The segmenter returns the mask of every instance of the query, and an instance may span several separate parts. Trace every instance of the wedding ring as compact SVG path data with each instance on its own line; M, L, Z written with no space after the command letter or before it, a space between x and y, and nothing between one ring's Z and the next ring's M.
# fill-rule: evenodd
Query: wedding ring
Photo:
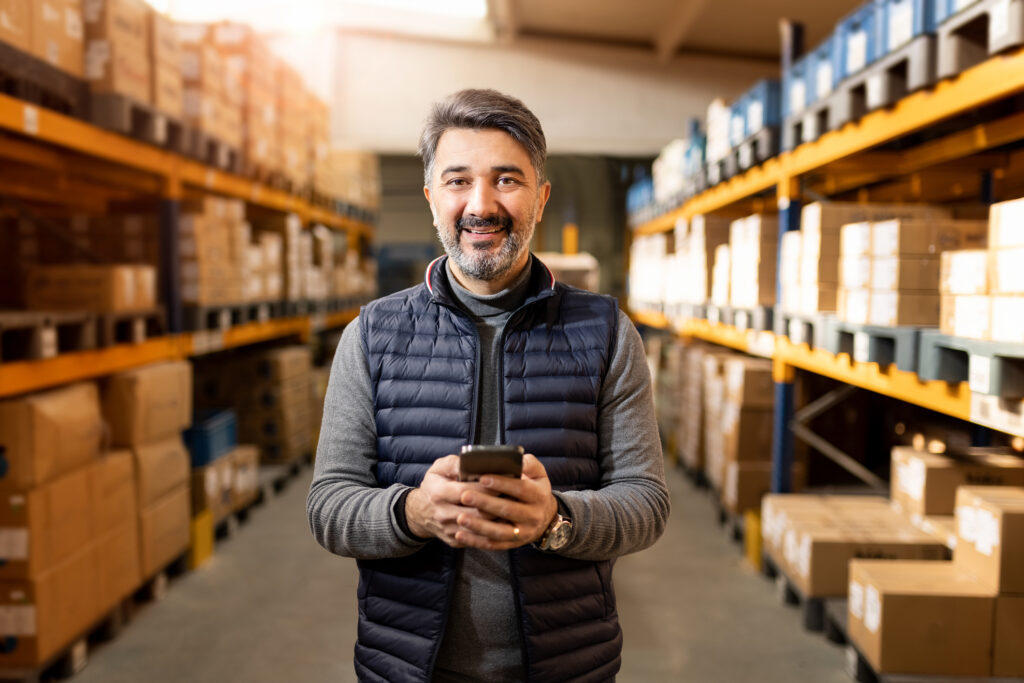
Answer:
M520 530L517 526L513 528L513 533L514 536L517 541L520 535Z

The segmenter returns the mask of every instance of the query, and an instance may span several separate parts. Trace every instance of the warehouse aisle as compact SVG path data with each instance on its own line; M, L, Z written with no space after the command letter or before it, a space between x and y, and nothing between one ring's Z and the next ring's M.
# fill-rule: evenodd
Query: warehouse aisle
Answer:
M310 474L308 470L281 495L262 508L231 539L220 545L210 564L175 581L162 603L145 607L119 638L96 652L76 683L222 683L230 680L251 683L354 681L350 653L355 631L355 567L353 562L329 556L312 541L305 523L304 502ZM797 611L780 608L772 588L743 564L737 548L720 531L705 493L697 491L675 470L669 472L674 509L666 535L653 549L621 559L616 568L616 585L625 636L624 668L618 679L624 683L678 681L725 683L751 679L753 671L762 683L805 680L821 683L845 682L841 650L800 629Z

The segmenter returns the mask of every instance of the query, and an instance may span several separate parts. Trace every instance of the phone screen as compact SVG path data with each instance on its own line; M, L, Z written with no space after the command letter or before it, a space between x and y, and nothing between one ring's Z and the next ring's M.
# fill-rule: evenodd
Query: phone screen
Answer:
M513 445L464 445L460 451L459 481L478 481L481 476L489 474L517 478L522 475L522 459L524 450L521 446Z

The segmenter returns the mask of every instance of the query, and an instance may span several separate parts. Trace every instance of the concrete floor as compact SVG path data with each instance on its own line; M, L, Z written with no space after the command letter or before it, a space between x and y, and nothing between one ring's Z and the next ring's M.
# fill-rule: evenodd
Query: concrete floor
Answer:
M210 564L173 582L164 601L144 607L116 640L97 649L75 683L255 683L355 681L351 660L356 625L355 562L329 555L315 544L307 529L303 507L310 474L308 470L281 495L262 507L228 540L220 544ZM620 682L691 681L697 683L733 683L739 681L845 683L842 651L820 636L802 631L796 610L781 607L771 585L743 563L739 549L721 532L706 493L693 488L677 470L668 473L674 508L665 536L651 549L619 560L615 573L620 616L626 638Z

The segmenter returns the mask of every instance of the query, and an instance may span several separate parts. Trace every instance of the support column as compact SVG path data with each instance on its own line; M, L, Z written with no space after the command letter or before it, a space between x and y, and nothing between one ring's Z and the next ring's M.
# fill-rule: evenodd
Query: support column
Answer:
M794 438L790 426L795 410L795 394L794 387L795 373L793 368L777 359L773 363L773 377L775 381L773 417L772 448L772 468L771 491L775 493L787 493L792 491L792 469L794 457Z

